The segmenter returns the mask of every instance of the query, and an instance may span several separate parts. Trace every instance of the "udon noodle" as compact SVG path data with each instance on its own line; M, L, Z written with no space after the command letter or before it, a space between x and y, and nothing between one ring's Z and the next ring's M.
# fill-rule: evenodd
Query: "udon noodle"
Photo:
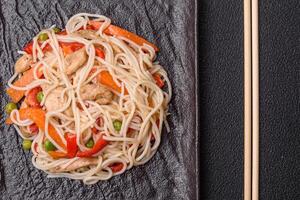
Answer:
M143 164L150 160L157 150L161 141L163 124L169 129L166 119L168 108L168 104L171 98L171 85L166 72L160 64L155 60L157 49L148 43L140 44L125 35L107 31L111 28L111 20L105 16L85 13L80 13L70 18L66 25L66 29L61 33L56 33L52 27L41 31L37 36L33 38L30 69L33 69L33 80L26 85L20 86L14 83L15 79L19 78L27 72L16 72L9 81L8 85L12 90L25 91L25 99L22 103L20 109L14 109L10 114L10 119L19 134L23 139L32 140L31 150L33 154L32 162L35 167L48 173L48 177L65 177L82 180L86 184L93 184L101 180L106 180L135 166ZM24 118L21 109L32 109L26 100L36 88L43 93L43 97L34 111L26 112L32 117ZM77 154L70 155L70 146L66 134L74 137ZM45 113L43 124L33 117L37 113ZM68 56L68 47L74 44L80 44L78 48ZM53 155L45 147L46 139L54 146L51 150ZM113 85L98 80L105 74ZM32 125L38 125L38 131L32 135ZM39 36L41 34L47 35L47 39L41 42ZM100 26L91 30L91 22ZM94 146L90 147L86 145L91 139ZM90 152L80 156L78 152ZM20 51L21 54L28 55L26 51ZM74 66L83 61L80 67ZM160 86L164 85L165 91ZM45 52L45 48L51 49Z

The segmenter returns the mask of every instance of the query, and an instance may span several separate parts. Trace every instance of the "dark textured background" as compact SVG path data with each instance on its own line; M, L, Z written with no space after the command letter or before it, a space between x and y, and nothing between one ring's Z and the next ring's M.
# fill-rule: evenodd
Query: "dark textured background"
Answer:
M243 186L243 98L243 1L215 0L199 0L199 39L199 59L200 105L200 187L201 199L224 199L233 200L242 198ZM300 38L299 0L278 1L260 1L260 52L261 60L260 77L261 124L260 151L261 155L260 178L261 199L275 200L280 199L300 199L299 164L300 153L299 100L300 77L299 66ZM182 199L186 196L179 195L188 191L181 178L183 156L189 156L181 151L178 158L181 164L168 163L177 174L177 178L172 179L173 172L152 181L152 188L142 189L144 181L143 177L158 172L151 167L157 166L158 160L168 157L166 145L170 145L173 150L180 142L181 137L172 142L173 138L165 138L163 145L157 155L147 165L131 170L125 174L110 181L86 187L79 183L71 184L72 181L43 180L44 174L40 172L34 173L29 170L35 171L29 161L30 155L21 151L19 147L9 147L21 143L14 132L13 137L1 136L0 140L1 182L6 176L7 182L19 180L19 176L33 175L39 179L37 184L33 179L28 183L21 179L18 184L8 184L0 189L8 198L8 193L13 197L20 196L31 199L41 191L42 197L56 198L61 192L61 186L66 195L71 196L71 190L67 187L72 184L75 192L73 196L80 194L88 199L95 195L100 197L115 198L121 197L146 199L148 192L157 188L162 194L155 193L149 198ZM154 39L152 33L148 34L138 27L143 26L139 19L146 16L144 12L139 13L131 8L132 4L128 4L124 7L113 4L99 2L92 8L85 2L79 1L68 3L61 3L46 14L39 13L44 19L35 18L34 32L53 23L63 24L74 12L87 10L91 12L101 12L109 16L114 13L118 13L118 18L113 21L131 29L158 43L162 50L160 60L165 62L169 72L182 67L182 71L192 74L183 67L187 60L180 61L178 54L182 56L183 52L173 52L168 49L178 49L180 45L173 40L184 37L179 28L173 28L174 24L166 24L167 32L164 26L154 25L154 29L168 40L173 41L164 47L163 39ZM190 11L181 4L178 8L178 0L169 5L158 1L162 5L163 19L148 14L156 20L167 20L184 17L183 24L188 21ZM1 16L14 16L18 25L31 22L30 13L25 14L29 19L21 20L19 16L26 12L14 13L15 1L10 2L9 7L1 1ZM20 47L33 36L33 32L24 29L18 33L17 42L15 36L1 36L1 41L9 39L13 43L21 43L13 45ZM6 46L13 51L4 55L1 51L1 68L6 67L16 59L15 48ZM135 185L140 196L131 196L134 191L130 190L126 196L117 196L118 192L128 189L126 178L138 181ZM184 106L179 106L176 110L174 121L179 124L181 131L183 125L182 118L178 117ZM11 143L4 147L13 150L14 154L7 157L3 156L3 145L7 142ZM173 77L173 84L183 85L187 79L181 79L178 84L179 75ZM121 17L119 12L112 9L118 9L132 17ZM14 166L25 166L22 172L14 170ZM0 28L5 24L6 29L13 26L2 20ZM150 10L155 7L151 1L145 5ZM176 99L183 98L184 89L177 95ZM14 156L27 158L19 161L14 159ZM144 7L144 3L133 3L138 7ZM166 62L173 60L177 61L174 66ZM52 14L56 12L63 13L63 17ZM136 26L126 23L130 19ZM160 171L166 168L158 164ZM170 187L175 187L174 191L168 192ZM24 7L25 3L20 3L18 7ZM162 55L164 50L170 53ZM172 181L163 181L169 177ZM137 13L137 17L133 16L132 12ZM1 133L8 130L1 128ZM52 6L58 1L52 1ZM29 3L29 8L34 5ZM184 134L180 132L176 136ZM134 183L129 181L130 186Z
M235 1L225 0L223 1L213 0L199 2L199 56L200 108L200 195L202 199L227 199L229 200L242 199L243 187L243 1Z
M68 18L77 13L84 12L102 14L111 18L113 23L117 24L144 37L157 44L161 50L157 59L165 66L173 85L174 94L170 107L171 116L169 118L172 133L163 135L162 143L156 155L146 164L132 169L121 175L91 186L85 186L81 182L67 179L46 179L45 173L34 168L31 163L31 153L23 151L21 147L21 139L13 129L3 125L5 116L3 108L8 100L6 95L1 92L0 177L0 194L2 200L34 199L110 199L114 200L133 199L196 199L198 175L197 158L198 137L196 129L196 108L195 41L195 3L191 0L161 1L150 0L138 1L94 1L90 0L86 1L76 0L61 1L55 0L50 1L18 0L0 0L0 65L1 91L6 87L6 83L13 72L13 65L17 58L17 50L22 48L41 29L56 24L62 28Z
M261 58L260 81L260 102L261 110L260 114L261 120L260 126L261 132L260 142L261 164L260 168L261 172L260 181L261 199L268 199L277 200L286 199L293 200L300 199L300 103L299 99L300 95L300 1L296 0L288 1L260 1L260 18L261 22L260 41L260 54Z
M243 187L243 93L243 1L217 0L200 0L199 5L199 43L200 121L200 193L201 199L229 200L242 199ZM300 88L300 1L296 0L278 1L260 1L260 99L260 198L264 200L293 200L300 199L300 125L299 121L300 115Z

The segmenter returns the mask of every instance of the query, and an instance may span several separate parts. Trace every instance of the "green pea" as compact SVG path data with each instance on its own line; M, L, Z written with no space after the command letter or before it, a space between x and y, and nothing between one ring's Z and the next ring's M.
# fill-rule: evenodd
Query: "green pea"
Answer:
M38 37L39 40L41 41L45 41L49 38L48 37L47 33L41 33Z
M88 148L92 148L94 146L94 142L93 139L89 139L87 143L86 144L87 149Z
M46 140L44 144L45 150L48 151L52 151L56 150L56 147L48 140Z
M17 105L15 103L11 102L10 102L5 106L5 110L7 114L9 114L15 109L17 109Z
M23 140L22 145L23 149L26 150L30 150L31 149L32 141L30 140L25 140L27 139Z
M122 126L122 122L118 120L114 120L113 124L114 128L116 131L120 131Z
M44 97L44 95L42 91L41 91L39 92L38 92L36 97L38 102L40 103L43 99Z
M61 29L56 27L53 28L54 33L58 33L61 32Z

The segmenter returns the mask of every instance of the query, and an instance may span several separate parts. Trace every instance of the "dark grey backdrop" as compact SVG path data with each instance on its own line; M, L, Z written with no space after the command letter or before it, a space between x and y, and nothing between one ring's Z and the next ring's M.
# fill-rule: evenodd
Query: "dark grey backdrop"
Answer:
M200 86L199 93L201 134L200 141L200 177L201 187L200 191L201 199L241 199L243 184L242 174L243 158L243 116L242 112L243 106L243 78L243 20L243 1L215 0L199 0L199 75ZM300 199L299 176L299 129L299 54L300 50L299 43L299 1L295 0L288 1L260 1L260 19L261 93L261 168L260 183L261 199ZM66 188L70 181L43 181L44 173L33 174L28 168L33 170L29 161L30 157L27 153L23 153L18 147L9 147L21 143L14 133L13 137L1 136L0 145L1 184L5 177L7 185L1 185L2 197L21 197L25 199L29 199L38 194L47 199L57 198L62 191L67 195L72 196L71 191L75 191L73 195L81 194L89 199L94 195L102 197L118 197L117 193L124 190L127 186L117 184L124 184L123 177L92 187L85 187L80 184L75 184L72 190ZM71 16L71 13L87 9L94 12L108 8L112 10L120 8L125 13L134 13L138 11L131 9L132 4L120 5L98 2L93 8L89 8L88 2L77 1L73 3L61 3L50 12L40 10L38 16L45 17L45 21L35 17L37 21L33 27L35 33L41 28L58 22L61 26L66 20L66 16ZM161 182L159 181L171 177L171 173L153 182L153 188L144 191L140 184L146 171L154 170L148 165L126 175L133 179L139 180L135 187L140 191L140 199L146 199L149 190L153 191L157 187L164 194L153 193L152 199L156 197L175 199L180 198L179 192L186 192L186 186L175 184L174 195L167 192L169 181ZM12 52L5 54L1 50L1 71L16 59L16 53L10 43L15 43L19 48L34 35L24 27L16 41L16 36L1 35L1 40L8 40L6 48L11 48ZM25 11L20 7L24 7L27 13L26 17L30 16L30 10L26 9L25 2L20 2L17 7L15 1L10 1L10 6L4 6L8 3L1 0L1 24L0 29L11 27L5 16L9 15L11 19L20 26L23 22L20 18ZM168 19L170 15L179 19L184 15L189 15L190 10L180 11L176 3L185 1L176 1L172 4L157 2L170 12L162 17ZM137 26L126 25L127 17L120 17L115 22L131 28L151 39L152 36L139 29L141 17L129 17ZM24 183L23 176L31 176L38 179L38 184L33 181ZM3 155L4 144L7 149L13 151L13 155ZM162 147L156 160L164 158L163 153L166 147ZM136 198L132 189L126 196L120 196ZM56 11L64 13L64 17L53 15ZM17 176L13 178L8 173L21 174L21 179ZM7 183L13 179L19 181L17 185ZM23 171L17 170L15 166L26 166ZM1 127L1 134L9 134L5 128ZM15 155L27 158L23 160L14 159ZM146 4L146 8L150 9L155 6L150 3ZM175 25L171 23L165 26L170 30ZM136 6L143 7L144 3L132 3ZM177 168L177 183L181 181ZM176 38L184 37L181 33L177 35L174 30ZM164 37L168 38L170 34L166 30ZM182 124L179 118L175 118L176 123ZM168 59L168 55L160 58L160 60ZM175 116L179 116L182 105ZM176 53L172 54L171 60L175 58ZM1 107L6 103L1 100ZM23 21L31 21L31 17ZM179 158L183 163L182 154ZM158 33L165 29L161 27ZM174 188L174 183L169 185ZM145 16L141 12L139 16ZM177 27L176 32L181 31ZM184 84L182 79L179 83ZM175 47L181 46L177 43ZM184 96L177 96L178 99ZM58 1L53 1L51 5Z

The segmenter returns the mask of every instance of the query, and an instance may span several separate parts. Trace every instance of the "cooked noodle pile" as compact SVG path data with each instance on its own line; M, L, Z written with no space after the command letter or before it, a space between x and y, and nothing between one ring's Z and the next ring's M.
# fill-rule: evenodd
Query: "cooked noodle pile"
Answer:
M155 153L160 143L163 124L169 129L166 119L169 102L171 98L171 86L165 70L155 60L157 50L147 43L139 44L125 35L105 31L111 28L111 20L105 16L81 13L70 18L63 33L56 33L53 28L44 30L39 33L47 35L47 39L41 42L38 34L33 40L30 59L30 69L25 70L33 70L33 80L25 86L19 86L13 82L27 72L16 72L10 80L8 84L11 89L25 92L25 99L22 103L20 109L14 109L10 114L10 119L18 132L23 139L32 140L31 150L33 153L32 162L35 167L44 171L51 177L65 177L82 180L86 184L93 184L101 180L106 180L134 166L146 163ZM36 107L30 103L30 95L42 92L43 98ZM74 137L76 153L72 155L69 151L72 145L68 143L68 136ZM42 124L35 113L45 113ZM95 29L91 30L90 22L100 25ZM52 144L50 151L45 148L46 141ZM33 135L32 130L36 125L38 129ZM161 90L164 84L167 92ZM22 51L23 56L28 56L26 52ZM87 146L87 142L91 142L91 146ZM29 111L24 114L22 109ZM68 49L72 50L69 55Z

